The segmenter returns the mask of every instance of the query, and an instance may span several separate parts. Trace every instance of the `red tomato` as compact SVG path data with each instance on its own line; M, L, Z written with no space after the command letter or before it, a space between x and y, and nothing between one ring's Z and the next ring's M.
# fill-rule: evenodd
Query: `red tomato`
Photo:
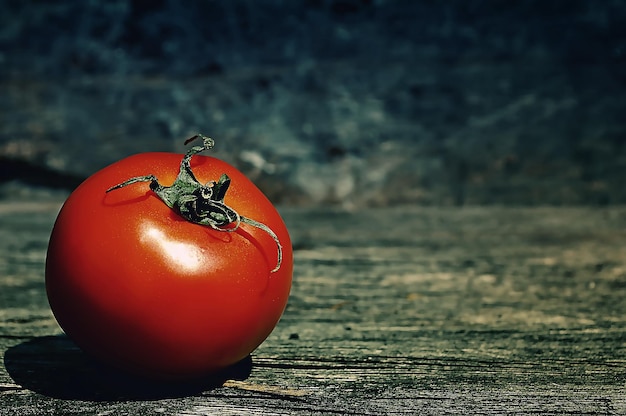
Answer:
M107 193L107 189L136 176L153 174L161 184L170 186L176 180L182 155L166 153L142 153L119 161L92 175L71 194L58 215L50 240L46 263L46 285L50 306L59 324L70 338L85 351L116 366L139 374L162 378L194 377L218 370L242 360L266 339L277 323L287 303L292 277L292 252L288 231L275 208L256 186L234 167L215 158L195 155L191 161L192 174L203 184L217 179L225 172L232 181L223 202L240 215L266 225L282 245L282 262L276 271L278 246L272 235L261 228L242 222L227 232L188 221L163 202L146 182L134 183Z

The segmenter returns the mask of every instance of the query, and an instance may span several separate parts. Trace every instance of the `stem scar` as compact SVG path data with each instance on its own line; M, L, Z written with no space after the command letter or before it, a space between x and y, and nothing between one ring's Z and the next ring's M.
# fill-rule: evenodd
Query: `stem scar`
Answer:
M200 138L204 144L191 147L184 156L181 162L178 176L171 186L164 186L159 183L157 177L151 174L131 178L106 190L106 193L140 182L149 182L149 187L165 204L187 220L193 223L206 226L218 231L227 232L234 232L244 223L262 230L268 234L275 242L277 246L277 265L271 270L272 274L280 269L282 261L282 246L277 236L271 228L260 222L241 215L232 208L225 204L224 198L232 180L226 174L222 174L217 181L210 181L204 185L199 182L194 175L190 165L191 158L196 154L214 147L214 139L198 134L185 141L185 145Z

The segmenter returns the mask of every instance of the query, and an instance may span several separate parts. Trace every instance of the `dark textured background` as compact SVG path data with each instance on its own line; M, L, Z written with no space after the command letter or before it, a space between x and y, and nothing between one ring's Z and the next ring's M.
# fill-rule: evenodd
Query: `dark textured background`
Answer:
M216 155L242 168L276 203L306 205L339 204L345 207L398 204L599 204L626 203L626 0L417 1L355 0L105 1L44 1L0 0L0 198L36 198L51 192L67 192L86 176L128 154L151 150L184 151L183 140L199 131L217 140Z

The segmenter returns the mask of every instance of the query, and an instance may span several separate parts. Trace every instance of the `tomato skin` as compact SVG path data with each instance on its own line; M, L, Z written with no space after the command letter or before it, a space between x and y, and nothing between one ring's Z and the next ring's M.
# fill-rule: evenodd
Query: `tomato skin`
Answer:
M105 194L107 189L132 177L153 174L166 186L173 183L179 171L182 155L167 153L142 153L119 161L92 175L71 194L60 211L51 235L46 262L46 287L50 306L60 326L83 350L103 360L134 373L161 378L183 378L200 376L223 368L243 359L262 343L276 325L286 305L291 285L293 262L291 243L285 224L272 204L251 181L231 165L212 157L194 156L191 165L194 175L202 184L216 179L225 172L232 180L224 202L242 215L267 225L278 237L283 247L283 260L280 268L272 274L277 255L277 244L264 230L242 223L235 232L223 232L187 221L166 205L150 189L148 183L138 183Z

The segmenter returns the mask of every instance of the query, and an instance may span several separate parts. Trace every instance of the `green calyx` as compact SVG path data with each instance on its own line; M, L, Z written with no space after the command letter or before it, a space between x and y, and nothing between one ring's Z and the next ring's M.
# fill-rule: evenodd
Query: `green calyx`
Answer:
M279 270L282 262L282 246L277 236L267 225L246 217L242 216L223 201L232 180L226 174L222 174L218 181L210 181L203 185L196 178L191 169L190 161L193 156L203 151L214 147L214 139L198 134L185 141L185 145L198 139L203 139L203 144L190 148L182 159L178 176L171 186L162 186L153 174L131 178L106 190L107 193L139 182L150 182L150 188L165 204L187 220L193 223L210 227L216 231L231 232L237 231L241 223L249 224L264 231L271 236L276 243L278 251L276 266L271 271L272 273Z

